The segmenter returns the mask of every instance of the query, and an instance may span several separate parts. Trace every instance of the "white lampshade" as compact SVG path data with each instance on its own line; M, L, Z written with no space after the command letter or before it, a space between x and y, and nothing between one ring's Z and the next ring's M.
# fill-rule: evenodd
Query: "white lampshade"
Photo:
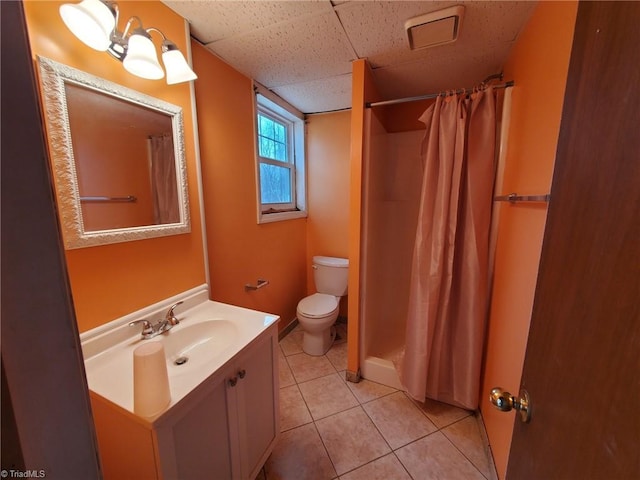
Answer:
M91 48L101 51L106 51L110 44L110 35L115 27L115 18L113 13L108 6L99 0L84 0L78 4L64 4L59 7L59 12L65 24L77 38Z
M197 79L197 75L193 71L188 64L182 53L177 49L170 49L162 54L163 63L164 63L166 71L166 80L168 85L191 81Z
M128 44L127 53L123 61L124 68L131 73L142 78L156 80L164 77L164 72L158 61L155 47L151 39L143 34L135 33L129 37Z

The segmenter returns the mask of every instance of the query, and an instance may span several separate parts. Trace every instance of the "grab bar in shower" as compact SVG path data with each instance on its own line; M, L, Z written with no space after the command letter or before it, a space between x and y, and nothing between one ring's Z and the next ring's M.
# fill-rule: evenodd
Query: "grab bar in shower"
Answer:
M137 198L131 194L127 196L120 197L102 196L81 196L80 199L81 202L136 202Z
M494 197L494 201L507 201L511 203L524 202L543 202L547 203L550 199L550 194L536 195L519 195L516 193L511 193L507 195L498 196Z

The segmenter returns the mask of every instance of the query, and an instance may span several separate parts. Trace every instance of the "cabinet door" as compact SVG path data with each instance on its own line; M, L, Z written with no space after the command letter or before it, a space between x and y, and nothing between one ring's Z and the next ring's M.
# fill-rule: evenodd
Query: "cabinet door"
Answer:
M277 337L274 329L271 334L261 339L254 345L248 348L244 355L236 361L237 373L239 377L236 394L238 409L238 420L240 448L242 471L242 478L247 479L255 477L264 462L272 451L279 429L278 380L277 363Z
M226 377L221 376L217 381L213 382L203 391L198 392L197 397L184 406L186 412L178 418L174 418L157 429L159 460L164 480L176 479L183 480L210 478L232 479L232 454L228 415L228 403Z

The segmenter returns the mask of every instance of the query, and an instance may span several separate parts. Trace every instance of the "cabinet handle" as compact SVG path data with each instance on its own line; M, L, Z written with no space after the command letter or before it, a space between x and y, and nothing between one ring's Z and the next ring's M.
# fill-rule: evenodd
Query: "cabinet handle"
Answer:
M238 375L240 378L241 379L245 378L246 374L246 370L244 369L243 369L238 372Z
M235 387L238 381L237 375L229 379L229 384L231 387Z

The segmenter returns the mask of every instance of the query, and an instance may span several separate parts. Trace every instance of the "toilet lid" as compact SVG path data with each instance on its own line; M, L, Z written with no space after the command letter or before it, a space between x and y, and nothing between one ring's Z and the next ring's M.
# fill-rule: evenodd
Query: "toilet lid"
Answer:
M314 318L325 317L332 313L338 306L338 298L332 295L316 293L301 300L298 305L298 311L307 317Z

